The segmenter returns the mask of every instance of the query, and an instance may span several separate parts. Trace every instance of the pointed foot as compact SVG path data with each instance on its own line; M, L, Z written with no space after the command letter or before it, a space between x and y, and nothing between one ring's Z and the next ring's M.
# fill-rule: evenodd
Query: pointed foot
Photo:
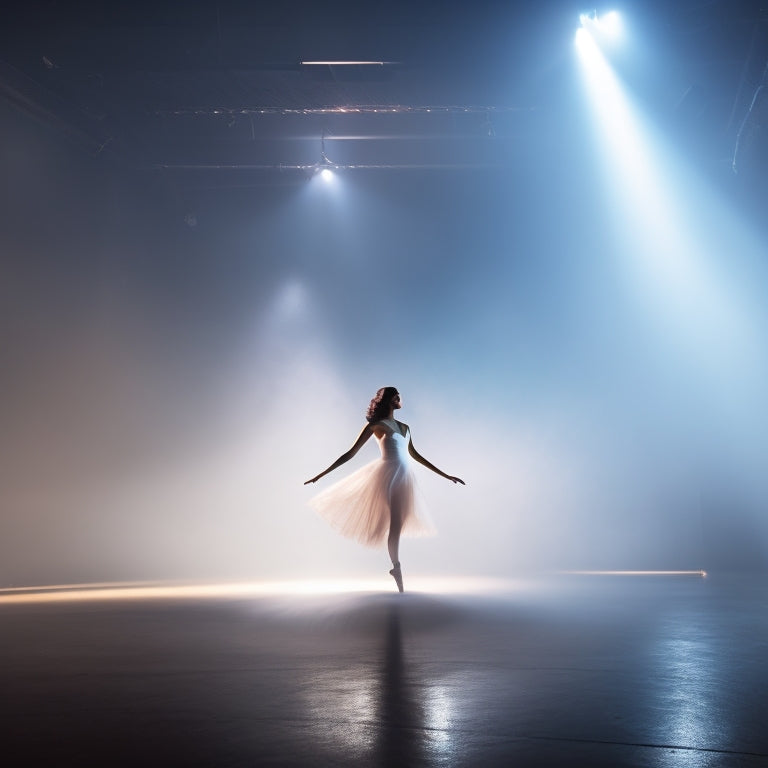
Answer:
M403 582L401 569L399 561L389 572L393 577L397 585L399 592L404 592Z

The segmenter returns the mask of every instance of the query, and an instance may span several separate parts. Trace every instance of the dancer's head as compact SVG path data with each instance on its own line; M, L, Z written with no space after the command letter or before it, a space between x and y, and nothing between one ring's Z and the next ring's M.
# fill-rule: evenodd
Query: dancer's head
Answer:
M400 396L396 387L385 387L378 390L375 396L371 401L366 414L366 419L369 423L373 423L389 416L390 408L400 408Z

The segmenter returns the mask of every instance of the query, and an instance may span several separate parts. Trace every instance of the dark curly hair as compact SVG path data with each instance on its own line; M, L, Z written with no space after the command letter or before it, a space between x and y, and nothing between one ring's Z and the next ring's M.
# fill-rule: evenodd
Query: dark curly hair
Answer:
M380 388L377 392L375 396L371 401L366 414L366 420L370 423L374 423L388 416L391 403L394 397L399 394L398 389L392 386Z

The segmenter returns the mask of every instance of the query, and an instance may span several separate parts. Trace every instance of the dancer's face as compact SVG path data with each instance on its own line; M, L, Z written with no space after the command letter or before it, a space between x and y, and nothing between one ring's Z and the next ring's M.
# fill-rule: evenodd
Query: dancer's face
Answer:
M391 401L391 405L394 410L398 409L402 407L401 398L399 392L393 396Z

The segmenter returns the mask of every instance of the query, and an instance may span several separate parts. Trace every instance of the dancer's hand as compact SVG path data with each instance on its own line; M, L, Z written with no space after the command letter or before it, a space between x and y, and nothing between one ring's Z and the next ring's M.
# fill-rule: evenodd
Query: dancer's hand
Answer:
M446 476L447 479L451 481L455 484L457 483L463 485L465 485L465 483L461 478L453 476Z

